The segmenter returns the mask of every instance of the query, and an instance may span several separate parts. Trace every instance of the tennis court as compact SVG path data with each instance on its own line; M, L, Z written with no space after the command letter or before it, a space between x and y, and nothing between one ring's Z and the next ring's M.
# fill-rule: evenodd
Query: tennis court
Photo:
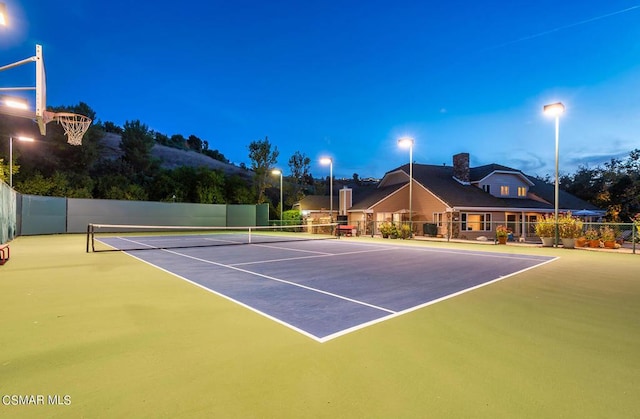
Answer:
M101 242L115 249L123 249L136 258L173 274L200 287L238 303L320 342L324 342L345 334L452 297L552 261L554 257L390 245L357 242L346 239L298 241L287 236L243 246L217 246L221 244L236 244L242 242L232 234L201 235L194 237L178 235L119 236L100 238Z

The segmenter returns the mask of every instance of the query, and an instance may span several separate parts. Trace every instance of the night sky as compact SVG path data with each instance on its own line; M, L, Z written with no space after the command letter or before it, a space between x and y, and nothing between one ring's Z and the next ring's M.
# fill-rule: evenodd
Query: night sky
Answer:
M43 44L49 106L86 103L96 111L98 119L121 125L135 119L164 134L196 135L235 163L248 163L248 143L266 138L280 151L278 165L288 174L287 160L297 150L312 158L312 173L317 177L328 176L328 168L317 163L321 156L333 157L336 177L378 177L409 160L408 150L397 147L397 139L408 134L415 139L414 162L425 164L450 164L453 153L470 152L472 166L497 162L535 175L554 174L554 120L542 114L543 105L561 100L567 108L560 121L560 171L572 174L580 164L592 167L640 147L640 1L446 1L219 1L85 1L0 0L6 3L10 26L0 28L0 66L35 55L35 44ZM33 83L35 66L25 66L0 73L1 88Z

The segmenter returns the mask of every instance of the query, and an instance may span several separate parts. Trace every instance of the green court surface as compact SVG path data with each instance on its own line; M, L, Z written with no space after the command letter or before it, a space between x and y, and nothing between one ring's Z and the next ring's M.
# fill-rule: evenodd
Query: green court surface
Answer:
M481 250L555 256L561 259L479 289L321 344L243 307L121 253L85 253L84 235L20 237L11 243L11 259L0 270L0 417L175 418L378 418L640 418L640 256L622 253L517 246L484 246ZM479 245L398 241L398 245L434 246L477 250ZM381 257L379 263L394 263Z

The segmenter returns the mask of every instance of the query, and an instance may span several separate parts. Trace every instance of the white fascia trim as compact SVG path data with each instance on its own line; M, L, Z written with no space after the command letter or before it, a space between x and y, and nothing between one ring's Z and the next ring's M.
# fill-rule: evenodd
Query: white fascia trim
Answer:
M483 178L479 180L474 182L475 183L479 183L483 181L489 177L494 174L510 174L515 175L521 178L530 186L535 186L535 183L530 180L522 173L518 171L517 171L495 170L493 171Z
M454 176L452 176L453 179L459 183L463 185L467 186L471 185L471 182L466 182L461 180Z

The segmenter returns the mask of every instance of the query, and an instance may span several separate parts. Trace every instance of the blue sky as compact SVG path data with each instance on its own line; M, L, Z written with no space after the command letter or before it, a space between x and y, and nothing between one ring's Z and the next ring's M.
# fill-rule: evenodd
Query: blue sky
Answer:
M12 23L0 31L0 64L4 65L33 55L36 42L43 45L46 66L48 104L55 106L86 102L97 112L98 119L119 124L137 119L163 134L197 135L232 161L249 163L247 144L267 136L280 152L278 165L288 173L287 160L297 150L312 158L312 173L318 177L328 175L328 168L318 165L320 156L332 156L335 176L381 177L385 172L409 161L408 150L397 147L397 138L407 135L415 137L414 162L428 164L450 164L453 153L470 152L472 166L499 162L536 176L554 173L554 121L542 115L542 105L562 100L567 109L560 122L560 171L571 174L580 165L594 166L615 157L624 157L640 143L640 1L459 1L268 1L124 1L96 2L73 0L58 2L4 0ZM30 67L1 72L0 86L18 85L33 76Z

